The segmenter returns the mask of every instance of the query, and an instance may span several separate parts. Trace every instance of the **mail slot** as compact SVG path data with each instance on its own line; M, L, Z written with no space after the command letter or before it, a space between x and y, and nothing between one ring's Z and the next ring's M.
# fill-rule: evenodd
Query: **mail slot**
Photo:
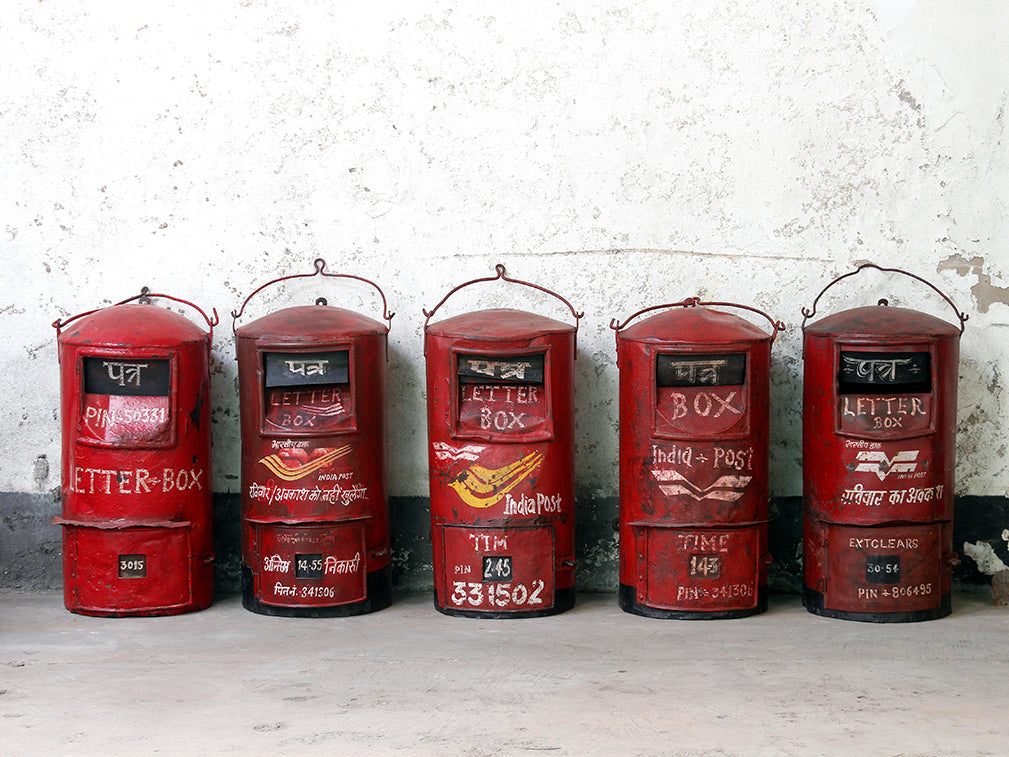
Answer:
M111 616L175 614L209 607L213 598L212 503L210 451L209 358L214 320L193 304L164 294L151 294L145 287L141 294L116 305L55 322L59 348L62 419L62 515L52 520L63 527L64 606L78 614ZM207 322L207 332L183 316L151 303L152 298L172 300L195 308Z
M902 622L940 618L951 612L953 492L959 340L966 318L944 294L925 280L907 272L866 264L832 282L818 295L811 311L803 308L804 382L803 441L804 532L804 604L811 613L832 617L873 622ZM806 326L821 296L836 283L867 269L902 274L931 287L955 310L960 327L919 311L889 306L885 298L877 306L859 307L830 315Z
M352 430L353 408L353 396L350 390L349 369L349 349L301 352L263 351L264 383L266 390L265 415L265 427L277 431L301 430L320 433ZM284 456L295 457L298 453L289 450Z
M528 437L542 431L549 433L549 421L543 383L545 356L541 353L508 358L498 355L461 355L458 359L458 379L460 388L459 429L460 434L473 434L479 437L494 435L504 439L519 434Z
M233 316L236 325L250 299L265 287L292 279L319 276L359 281L375 288L381 297L385 324L347 309L329 306L324 297L314 304L284 308L235 328L241 407L242 447L242 496L243 606L259 614L303 617L348 616L386 608L391 602L390 536L385 435L388 313L384 293L375 283L352 275L325 272L325 260L317 259L315 273L281 277L258 287Z
M658 305L639 311L619 324L614 320L620 376L620 519L620 605L626 612L658 618L695 619L736 618L763 612L767 604L768 524L769 371L772 341L784 326L751 307L729 303L703 303L693 297L679 303ZM758 313L772 323L770 334L736 314L719 309L729 307ZM629 322L651 312L651 316L628 327Z
M435 605L444 614L488 618L546 616L568 610L574 603L574 544L573 373L576 326L533 313L511 309L481 310L430 323L433 314L461 287L499 279L548 292L539 286L508 277L500 264L496 276L469 282L453 289L430 313L425 309L425 352L427 364L429 464ZM581 317L566 300L556 295L570 310L576 321Z

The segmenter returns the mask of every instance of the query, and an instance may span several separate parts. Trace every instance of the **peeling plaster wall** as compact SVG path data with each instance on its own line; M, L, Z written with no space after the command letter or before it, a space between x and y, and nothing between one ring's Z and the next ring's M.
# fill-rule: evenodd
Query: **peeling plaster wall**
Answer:
M509 3L494 7L419 0L352 5L308 0L168 1L161 4L15 1L4 15L0 99L0 244L4 283L0 309L0 373L8 383L0 413L0 585L59 585L58 533L44 522L58 511L60 440L54 319L123 299L147 285L222 313L214 341L213 410L220 566L227 585L235 565L239 448L235 361L229 313L257 286L278 275L309 272L320 255L335 270L375 278L396 312L390 340L391 478L401 586L425 585L426 468L421 308L433 306L455 283L490 274L499 261L517 278L548 284L584 310L577 365L580 586L613 589L616 563L617 377L610 318L693 295L754 305L789 324L774 348L771 469L781 576L793 576L801 476L801 308L828 282L863 259L911 270L935 282L972 317L962 340L956 495L1003 502L1009 493L1006 378L1009 374L1009 161L1004 144L1009 70L1009 6L987 2L645 2ZM880 297L952 319L946 304L914 284L866 272L823 298L821 313L871 303ZM552 302L498 285L482 285L452 298L452 312L507 304L565 317ZM255 299L251 316L315 300L316 288L292 284ZM347 287L329 301L375 313L369 292ZM980 523L1000 535L1006 522Z

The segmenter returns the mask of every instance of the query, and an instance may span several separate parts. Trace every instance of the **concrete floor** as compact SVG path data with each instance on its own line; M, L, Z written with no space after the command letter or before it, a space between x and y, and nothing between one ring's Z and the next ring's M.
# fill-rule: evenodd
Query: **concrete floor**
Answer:
M209 610L175 617L102 619L65 612L59 593L0 595L0 754L279 754L283 753L469 755L525 754L586 755L1006 755L1009 748L1009 610L991 607L989 596L956 595L951 617L922 623L881 625L826 619L808 614L795 596L773 596L767 614L741 620L697 622L644 619L621 612L613 595L583 595L574 610L549 618L496 621L446 617L436 612L427 593L398 597L391 608L371 615L344 619L269 618L245 611L238 596L221 597Z

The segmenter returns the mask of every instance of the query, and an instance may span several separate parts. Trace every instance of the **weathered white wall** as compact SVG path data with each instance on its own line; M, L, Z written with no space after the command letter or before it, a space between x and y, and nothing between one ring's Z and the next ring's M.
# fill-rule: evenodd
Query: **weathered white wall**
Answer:
M588 497L616 495L617 378L610 318L691 295L750 303L789 323L775 349L772 489L779 497L800 494L801 308L831 279L862 259L913 270L940 285L971 317L962 345L958 493L1009 494L1009 347L1009 174L1004 115L1009 87L1009 6L992 1L696 2L601 0L566 3L334 2L327 0L168 0L162 3L15 0L4 10L0 51L0 250L0 373L6 382L0 407L0 492L40 492L59 485L58 395L54 319L129 297L146 284L222 313L214 347L215 490L238 491L238 417L230 312L258 285L278 275L309 272L319 255L335 270L372 277L386 290L392 310L392 493L403 496L427 493L420 308L433 306L449 288L505 262L511 275L551 286L586 312L579 335L578 489ZM952 313L920 287L864 272L821 305L834 310L874 302L880 296L951 318ZM485 305L517 303L562 318L564 309L497 283L472 288L445 307L455 313ZM257 301L262 310L309 302L316 292L291 289ZM350 287L352 307L375 308L374 302Z

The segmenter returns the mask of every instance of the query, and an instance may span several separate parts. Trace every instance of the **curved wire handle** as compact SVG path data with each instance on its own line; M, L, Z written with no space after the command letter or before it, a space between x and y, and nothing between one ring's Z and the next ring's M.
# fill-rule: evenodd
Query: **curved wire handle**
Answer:
M675 307L691 307L704 306L731 307L746 310L760 315L767 319L773 326L771 337L773 343L778 333L786 329L785 323L780 320L776 321L766 313L754 307L730 302L702 302L699 297L691 297L680 302L651 306L638 311L619 323L616 318L611 319L610 328L617 332L621 330L632 320L645 313L661 309Z
M422 312L426 317L423 330L427 331L429 321L440 307L457 291L472 284L501 280L511 283L527 286L553 296L560 300L567 306L575 320L575 328L577 333L578 321L584 316L584 312L577 312L568 300L555 292L540 285L512 278L507 275L504 264L497 263L495 267L497 276L480 278L458 285L446 294L438 304L429 312L426 308L422 308Z
M216 308L212 308L213 319L209 318L204 311L193 303L186 300L162 293L151 293L149 287L143 286L140 293L108 307L114 307L138 300L142 304L151 304L151 298L165 298L189 306L196 310L207 321L211 342L213 337L213 327L219 324L219 317ZM58 319L51 325L56 329L58 337L63 328L78 319L100 311L107 308L98 308L72 316L65 320Z
M230 312L233 318L232 328L235 332L238 318L242 315L247 304L257 293L274 284L288 280L302 278L309 278L319 275L326 277L351 279L363 282L372 286L377 290L381 298L383 310L383 318L389 326L395 313L389 313L386 297L380 287L373 281L354 275L349 274L329 273L325 271L326 261L322 258L317 258L314 262L315 271L313 273L288 275L269 281L255 289L245 300L239 310ZM316 305L328 305L327 300L320 296L316 301Z
M930 282L915 274L896 268L885 268L872 263L863 263L857 267L855 271L844 274L836 278L826 286L815 298L811 309L802 308L803 319L801 329L805 329L806 321L816 313L816 305L825 292L835 284L846 278L856 275L866 268L872 268L883 272L900 273L926 285L939 295L954 311L960 323L959 331L962 335L969 316L961 312L947 295ZM878 301L878 305L888 305L888 301L884 297Z

